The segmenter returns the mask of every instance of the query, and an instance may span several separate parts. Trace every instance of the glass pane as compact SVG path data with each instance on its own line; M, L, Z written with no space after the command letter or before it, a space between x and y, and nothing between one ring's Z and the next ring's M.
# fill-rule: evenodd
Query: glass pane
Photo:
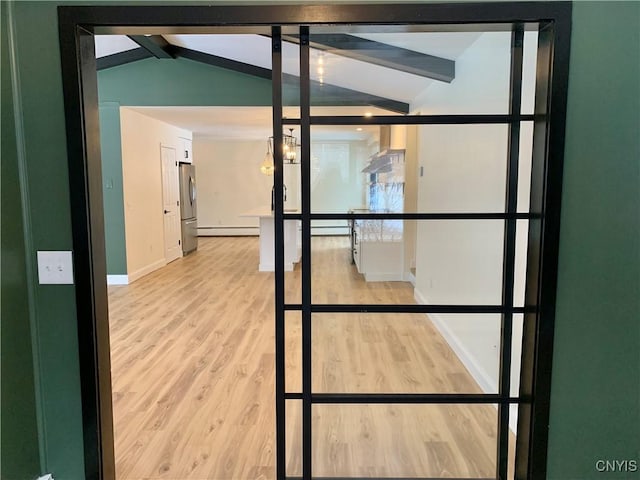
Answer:
M504 125L433 125L419 127L418 144L419 172L417 210L421 212L504 212L505 206L508 126Z
M413 285L407 280L403 280L404 260L402 254L403 242L364 242L359 239L358 231L354 230L354 236L314 236L311 241L312 249L312 302L320 303L413 303Z
M424 125L420 126L392 125L370 126L314 126L311 132L311 208L314 213L379 212L504 212L508 129L506 125ZM530 164L524 170L530 170Z
M509 436L508 449L509 455L508 470L508 474L507 478L511 479L515 478L515 460L516 438L517 430L518 412L519 408L518 405L510 405L509 428Z
M521 122L519 157L518 182L517 211L520 213L529 213L531 178L533 140L533 132L534 126L533 122Z
M523 70L522 97L521 112L524 114L534 114L537 61L537 53L538 31L535 31L527 31L524 33L523 56Z
M301 304L301 283L302 267L300 262L299 262L292 265L293 271L285 271L284 278L285 276L285 304Z
M346 139L346 133L342 127L332 130L314 127L312 131L311 158L311 203L313 212L345 213L351 209L363 207L366 201L366 177L361 171L364 167L369 151L365 141L358 138ZM334 140L340 136L344 136L345 140Z
M311 28L310 76L312 80L311 101L315 105L379 106L389 111L406 113L419 111L431 114L508 113L511 32L503 32L393 32L359 26L355 33L353 27L345 26L340 29Z
M286 468L286 476L302 476L302 400L287 400L285 403L285 415L286 419L285 434L286 452L285 456Z
M514 306L519 307L524 306L526 282L527 254L528 250L528 230L529 220L516 220L516 250L515 259L514 282Z
M500 341L500 315L487 315L340 313L313 314L312 385L314 393L497 393L498 367L497 347Z
M522 346L523 336L523 321L524 316L521 314L514 314L513 318L512 341L511 375L510 384L510 395L516 398L519 394L520 373L521 367Z
M284 275L285 287L285 303L290 304L300 304L302 300L301 286L302 276L302 267L301 258L302 250L301 223L299 220L285 220L284 225L285 251L285 271Z
M322 405L313 406L313 475L319 477L373 477L410 478L414 477L455 478L495 478L496 464L496 440L497 410L495 405Z
M282 81L283 85L282 94L283 105L286 107L283 116L290 118L300 118L299 102L300 96L300 87L299 83L300 67L300 48L298 44L292 42L282 41L282 64L283 76Z
M302 333L301 312L297 311L285 311L285 389L287 393L300 393L302 389Z
M499 305L501 301L504 222L498 220L448 221L434 220L407 221L385 220L358 220L353 222L350 236L315 236L311 238L312 256L312 299L313 303L412 304L417 302L435 304L462 304Z

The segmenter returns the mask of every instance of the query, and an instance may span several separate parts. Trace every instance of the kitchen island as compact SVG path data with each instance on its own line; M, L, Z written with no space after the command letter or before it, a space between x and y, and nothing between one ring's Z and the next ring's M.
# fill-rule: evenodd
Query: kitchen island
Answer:
M275 271L274 244L274 215L268 206L255 209L244 213L239 216L243 217L254 218L259 218L259 237L260 245L259 249L260 255L258 270L264 272ZM301 252L301 243L299 233L299 220L285 220L284 225L284 271L292 271L294 268L294 264L300 262ZM288 211L285 213L300 213L297 211Z

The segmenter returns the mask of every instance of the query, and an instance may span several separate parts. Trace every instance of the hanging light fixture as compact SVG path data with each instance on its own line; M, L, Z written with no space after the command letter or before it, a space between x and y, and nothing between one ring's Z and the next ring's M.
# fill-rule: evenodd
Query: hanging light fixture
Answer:
M263 161L260 167L260 169L263 174L271 176L274 172L274 161L272 147L272 137L267 142L268 149Z
M297 142L297 138L293 134L293 128L289 129L290 134L283 133L283 159L285 163L294 164L299 163L295 160L297 160L297 149L298 145Z
M286 164L298 164L297 150L298 148L297 138L293 134L293 129L289 129L289 133L283 133L282 137L283 147L283 162ZM261 166L261 171L266 175L272 175L274 168L274 161L273 157L274 145L273 146L274 138L269 136L268 143L268 150L264 160Z

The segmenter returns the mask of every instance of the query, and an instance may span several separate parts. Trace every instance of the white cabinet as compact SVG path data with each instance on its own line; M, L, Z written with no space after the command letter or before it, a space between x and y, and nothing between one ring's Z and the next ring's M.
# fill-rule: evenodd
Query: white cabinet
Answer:
M192 146L192 140L185 138L180 138L179 141L179 151L180 149L178 161L185 163L193 163Z
M400 281L404 280L403 264L404 246L402 227L402 221L390 220L355 220L353 228L353 260L359 273L363 274L366 281Z

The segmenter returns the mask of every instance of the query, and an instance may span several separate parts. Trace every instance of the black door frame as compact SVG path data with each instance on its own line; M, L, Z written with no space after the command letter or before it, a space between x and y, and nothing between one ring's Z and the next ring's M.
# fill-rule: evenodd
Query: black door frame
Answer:
M497 2L493 3L230 6L62 6L58 8L70 183L79 344L85 465L86 479L115 479L104 234L96 64L93 35L101 33L205 33L213 29L270 33L271 26L281 26L283 30L298 26L324 24L410 25L420 24L455 24L466 30L472 25L540 23L537 78L548 82L537 82L536 110L529 120L534 120L534 136L528 259L524 333L518 433L516 478L541 479L546 477L549 408L560 217L562 175L571 24L571 2ZM511 123L514 116L466 116L471 123ZM276 344L276 368L280 369L284 348L279 333L284 324L277 321ZM424 403L425 398L379 398L379 402ZM508 211L494 218L505 220L507 233L519 215ZM432 214L397 214L401 220L437 218ZM443 306L406 306L422 313L441 311ZM274 109L274 135L281 135L282 117ZM447 116L422 120L418 123L451 123ZM278 478L284 478L283 454L280 450L277 465ZM303 112L300 126L308 130L311 117ZM285 221L280 205L276 205L276 223ZM516 311L512 305L495 312L510 315ZM315 401L332 403L337 400L316 395ZM486 399L459 398L463 401L486 403ZM332 311L332 306L320 306L314 311ZM379 311L399 311L388 306L378 306ZM322 215L299 217L304 223ZM337 399L360 403L356 397ZM279 385L281 397L284 401L284 385ZM283 179L276 174L276 188ZM276 297L282 287L276 281ZM494 402L507 404L503 396ZM462 115L453 122L462 124ZM396 116L387 123L398 123ZM344 219L356 218L344 213ZM432 394L430 402L439 402Z

